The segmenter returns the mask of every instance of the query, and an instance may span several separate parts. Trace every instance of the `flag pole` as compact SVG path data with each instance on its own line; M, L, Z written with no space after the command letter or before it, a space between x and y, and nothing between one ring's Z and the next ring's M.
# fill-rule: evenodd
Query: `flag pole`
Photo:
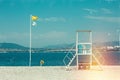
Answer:
M118 45L120 48L120 30L118 29L117 28L118 40Z
M29 66L31 66L31 51L32 53L31 49L32 43L31 45L32 41L31 39L32 37L31 29L32 25L31 27L32 21L31 22L32 15L30 15L30 39L29 52Z

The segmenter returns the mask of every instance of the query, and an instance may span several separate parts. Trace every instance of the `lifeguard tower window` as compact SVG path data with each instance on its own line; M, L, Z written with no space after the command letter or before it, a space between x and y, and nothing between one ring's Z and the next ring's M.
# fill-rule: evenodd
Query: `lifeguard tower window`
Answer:
M87 54L91 54L91 44L79 44L78 47L78 55Z

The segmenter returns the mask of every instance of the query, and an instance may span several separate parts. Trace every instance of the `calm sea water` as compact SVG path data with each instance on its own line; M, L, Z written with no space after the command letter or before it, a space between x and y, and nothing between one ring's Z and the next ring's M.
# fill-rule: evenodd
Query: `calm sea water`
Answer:
M40 61L43 60L44 60L44 65L42 66L63 66L64 64L63 63L63 59L66 54L64 53L32 53L31 57L32 55L32 64L31 62L32 66L39 66L40 65ZM29 64L29 53L0 53L0 66L28 66Z
M67 53L60 53L62 52L56 53L51 53L45 52L47 53L32 53L32 66L40 66L40 60L44 60L44 65L42 66L65 66L63 62L63 59L66 54ZM29 53L0 53L0 66L29 66ZM105 59L104 64L107 65L120 65L120 52L110 52L108 53L103 55L104 59ZM72 63L75 64L75 61ZM67 60L66 62L68 62Z

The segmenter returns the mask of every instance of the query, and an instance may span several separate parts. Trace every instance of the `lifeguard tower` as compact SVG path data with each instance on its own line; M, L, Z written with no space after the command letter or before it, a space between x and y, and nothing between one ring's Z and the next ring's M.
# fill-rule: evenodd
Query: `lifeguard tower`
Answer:
M90 69L90 68L92 64L92 31L88 30L83 31L79 30L77 31L76 32L76 59L77 69Z
M76 64L77 70L84 69L86 70L87 68L88 70L91 69L93 60L94 58L94 62L95 60L97 65L98 63L99 69L103 70L102 69L101 65L97 58L93 53L94 53L98 54L96 55L101 54L95 51L92 52L93 48L92 50L92 31L88 30L77 30L76 33L76 44L74 45L73 46L68 52L65 56L63 60L63 62L66 66L67 69L74 61Z

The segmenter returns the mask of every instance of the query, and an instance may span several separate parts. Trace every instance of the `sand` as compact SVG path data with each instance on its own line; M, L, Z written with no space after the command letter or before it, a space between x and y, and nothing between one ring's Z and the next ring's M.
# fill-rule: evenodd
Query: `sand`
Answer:
M74 68L72 66L70 70L65 70L67 69L63 66L64 67L58 66L56 66L52 67L54 66L46 67L41 67L37 66L39 67L0 67L0 80L120 80L120 66L105 66L101 67L103 68L103 71L101 71L96 68L96 69L94 68L90 70L77 70Z

